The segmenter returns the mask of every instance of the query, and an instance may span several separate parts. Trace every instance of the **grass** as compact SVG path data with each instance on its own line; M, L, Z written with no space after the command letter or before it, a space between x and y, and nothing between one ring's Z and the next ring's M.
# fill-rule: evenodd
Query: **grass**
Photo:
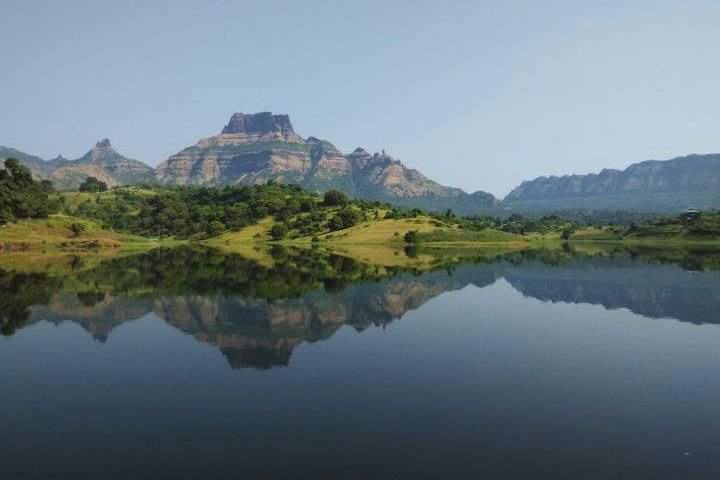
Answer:
M467 253L474 251L473 255L486 255L494 251L532 248L536 246L562 245L558 232L535 233L520 235L492 229L470 230L427 216L420 216L415 218L368 220L350 228L333 232L325 231L316 235L320 242L312 242L313 236L301 236L297 230L291 230L286 239L274 242L268 233L276 221L270 217L236 232L226 232L218 236L196 242L230 253L236 253L265 266L272 266L275 262L270 250L273 245L307 248L314 247L384 268L399 267L425 268L438 265L438 258L467 257ZM13 252L0 254L0 267L9 267L18 270L43 268L47 269L60 268L69 261L70 255L91 259L100 259L126 251L139 251L161 246L171 246L189 243L185 241L167 240L155 241L139 236L104 230L98 222L85 218L62 215L52 215L45 219L24 220L0 227L0 251ZM669 218L630 229L619 227L582 227L573 232L569 242L575 245L601 243L618 246L679 247L720 246L720 213L708 212L693 221ZM66 194L66 201L73 205L95 200L98 194L73 192ZM418 231L418 242L408 255L404 235L410 230ZM78 237L74 236L70 228L73 223L80 223L86 228ZM326 219L335 214L337 207L323 212ZM378 212L381 219L385 210Z
M421 232L431 232L440 228L447 229L454 228L427 216L420 216L415 218L372 220L362 222L353 227L333 232L326 232L316 235L322 243L341 244L376 245L404 245L404 234L412 229ZM312 237L303 237L290 242L309 242Z
M45 252L56 251L64 251L76 249L86 249L87 245L95 243L99 248L122 249L143 249L157 247L160 242L150 240L144 237L105 230L95 221L84 218L62 215L52 215L44 219L23 220L9 224L0 226L0 243L4 250L40 250ZM82 224L85 230L78 236L74 236L70 228L73 223ZM173 241L162 241L166 245L178 243Z
M420 244L427 243L460 243L464 244L481 243L516 242L529 242L528 237L492 229L476 230L456 229L449 229L445 230L438 230L419 234Z

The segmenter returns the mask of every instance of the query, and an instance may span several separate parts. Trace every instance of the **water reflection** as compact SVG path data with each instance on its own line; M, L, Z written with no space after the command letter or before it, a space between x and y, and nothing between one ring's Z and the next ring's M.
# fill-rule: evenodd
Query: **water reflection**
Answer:
M371 326L382 327L441 294L471 285L484 288L502 278L524 295L541 301L598 304L608 309L625 308L649 318L669 318L696 323L720 323L720 279L718 253L704 250L615 249L611 250L540 249L490 254L439 255L432 268L388 267L354 260L347 256L312 250L273 250L266 253L266 261L225 254L215 250L186 248L158 249L146 253L105 260L91 267L78 258L70 258L65 269L49 273L15 273L0 269L0 321L3 335L10 335L23 326L45 320L56 323L68 320L78 323L96 339L103 342L118 325L152 313L174 327L218 348L233 368L252 367L261 369L289 365L293 350L303 342L314 342L328 338L345 324L360 332Z

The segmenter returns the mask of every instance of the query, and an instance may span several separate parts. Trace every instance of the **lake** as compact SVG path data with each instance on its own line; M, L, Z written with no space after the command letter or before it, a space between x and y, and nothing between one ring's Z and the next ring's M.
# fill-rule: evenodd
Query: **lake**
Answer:
M703 250L565 247L508 252L440 254L423 268L369 262L319 250L271 250L242 255L186 247L104 258L73 254L41 268L22 268L22 261L0 271L0 380L0 443L3 478L469 478L635 479L642 478L719 478L720 466L720 253ZM407 251L398 255L421 258L424 252Z

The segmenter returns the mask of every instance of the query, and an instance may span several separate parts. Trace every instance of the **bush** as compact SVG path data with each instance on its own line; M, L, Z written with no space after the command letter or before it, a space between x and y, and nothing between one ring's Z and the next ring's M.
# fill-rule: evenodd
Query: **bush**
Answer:
M281 240L286 237L287 233L288 233L288 229L285 224L275 224L270 230L270 235L272 239L276 241Z
M345 207L329 220L327 227L332 231L334 231L349 228L356 225L360 220L360 214L354 209L349 207Z
M323 203L326 206L344 206L348 204L349 200L347 196L342 192L333 189L328 191L324 194Z
M16 159L9 158L4 161L5 168L0 170L0 224L7 223L19 218L45 218L51 212L56 210L58 205L48 196L49 184L38 182L33 180L31 171Z
M220 234L227 229L226 228L226 227L222 222L214 220L216 221L211 221L208 225L207 230L207 234L210 236L216 236Z
M71 223L69 227L69 229L74 237L79 237L86 229L85 225L81 223Z
M404 236L404 240L406 244L413 245L417 243L419 239L418 237L418 233L420 233L416 230L409 230Z
M79 192L89 192L94 193L103 192L107 190L107 183L99 181L96 177L87 177L79 187Z

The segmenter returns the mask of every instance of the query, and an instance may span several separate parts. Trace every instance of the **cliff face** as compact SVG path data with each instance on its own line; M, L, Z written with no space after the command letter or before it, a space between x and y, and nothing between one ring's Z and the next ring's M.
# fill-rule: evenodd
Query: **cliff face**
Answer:
M114 150L107 138L99 142L83 156L75 160L69 160L60 156L48 161L10 149L0 147L0 159L11 157L17 158L30 168L36 178L43 180L51 180L56 188L60 190L75 190L89 176L93 176L104 182L109 186L133 184L154 181L154 172L152 168L142 162L125 157Z
M170 185L191 185L212 186L265 183L269 180L295 184L311 191L322 193L334 188L357 198L385 201L408 208L416 207L444 211L450 207L458 214L485 212L497 205L497 201L491 194L483 192L467 193L459 189L441 185L384 152L371 154L360 147L346 156L330 142L313 137L304 138L296 133L288 115L276 115L269 112L252 114L234 113L220 134L201 139L193 146L184 149L163 162L154 170L141 162L126 158L115 151L107 139L101 141L82 157L76 160L68 160L60 156L48 161L10 149L0 148L0 158L15 157L31 168L35 178L51 180L57 189L64 190L76 189L86 177L93 176L111 186L156 181Z
M513 189L501 203L491 194L481 191L469 194L460 189L441 185L384 152L372 154L361 148L345 155L330 142L313 137L304 138L296 133L288 115L276 115L269 112L252 114L235 113L219 134L206 138L168 158L154 170L143 163L125 157L114 150L106 138L79 159L68 160L60 156L48 161L10 148L0 147L0 160L13 156L29 167L37 179L49 179L60 190L76 189L86 177L93 176L111 186L156 181L171 185L194 185L211 186L264 183L269 180L296 184L309 190L321 193L331 189L338 189L354 197L389 202L397 206L442 211L450 208L459 214L507 214L512 211L528 214L548 213L566 209L617 210L644 212L676 212L691 206L703 209L720 208L720 154L692 155L665 161L645 161L621 170L606 169L596 174L541 177L525 182Z
M503 203L510 205L533 201L537 207L544 203L549 206L563 200L569 208L613 208L629 210L653 210L682 209L691 205L706 208L717 208L720 204L720 153L711 155L692 155L665 161L647 161L635 164L622 171L606 169L597 174L541 177L523 183L508 194Z
M340 176L348 170L341 160L342 155L329 143L324 148L318 149L318 141L307 141L295 133L287 115L273 115L266 112L253 115L235 113L219 135L202 139L194 146L184 149L159 165L156 170L157 180L163 183L186 185L190 184L212 186L231 184L255 184L272 180L288 183L303 184L312 171L332 162L334 156L340 159Z
M345 156L331 143L314 137L304 138L296 134L288 116L264 112L255 114L235 113L219 135L202 139L196 145L183 150L158 166L156 173L159 182L170 184L191 184L212 186L228 184L255 184L270 180L296 184L313 191L323 192L332 189L338 189L350 195L362 198L388 201L415 206L433 208L435 203L444 203L440 208L452 207L459 201L484 207L494 204L495 200L490 194L471 196L459 189L442 186L426 177L416 170L408 168L399 161L384 152L371 154L360 148Z

